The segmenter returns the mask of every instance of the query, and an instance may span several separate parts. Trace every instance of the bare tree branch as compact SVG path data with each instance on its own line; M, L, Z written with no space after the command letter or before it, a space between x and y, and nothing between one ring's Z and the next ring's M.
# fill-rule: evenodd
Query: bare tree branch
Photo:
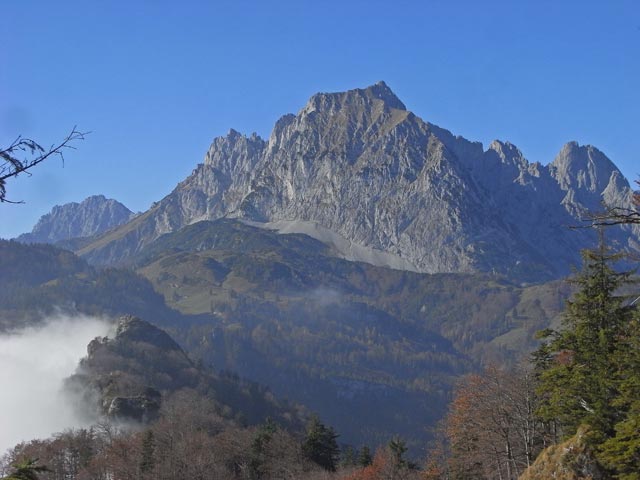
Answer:
M6 180L24 173L31 176L30 169L51 157L59 157L64 165L64 152L68 149L75 149L72 143L76 141L83 140L91 132L79 132L74 125L70 133L58 144L51 145L47 150L33 140L28 138L24 138L20 136L15 140L6 148L0 150L0 203L4 202L9 203L24 203L20 201L11 201L6 198Z
M632 200L633 208L605 206L604 212L592 212L587 215L584 221L589 224L570 228L579 228L603 227L619 225L640 224L640 191L635 191L632 195ZM640 180L636 180L635 183L640 185Z

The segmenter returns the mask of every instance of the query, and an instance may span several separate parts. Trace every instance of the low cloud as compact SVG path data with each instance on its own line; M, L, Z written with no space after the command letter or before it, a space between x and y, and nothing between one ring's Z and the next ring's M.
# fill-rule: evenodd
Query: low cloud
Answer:
M107 321L95 317L79 316L70 317L59 316L49 319L40 325L0 335L0 383L1 387L0 402L0 456L19 442L46 437L69 428L87 426L93 420L80 415L73 401L62 389L64 379L74 373L80 359L86 355L87 344L95 337L107 335L112 327Z
M309 291L306 295L308 299L318 303L319 305L324 307L327 306L341 303L342 299L342 294L338 291L334 289L326 287L319 287Z

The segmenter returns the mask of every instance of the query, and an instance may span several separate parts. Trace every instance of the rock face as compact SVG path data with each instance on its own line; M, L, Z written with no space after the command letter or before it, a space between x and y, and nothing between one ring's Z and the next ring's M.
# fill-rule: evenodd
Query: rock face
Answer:
M114 338L100 337L90 342L87 349L88 356L81 361L77 373L68 380L68 387L91 397L96 396L99 412L114 420L125 421L149 422L157 418L161 403L161 392L171 391L187 387L195 387L200 379L196 368L176 342L163 331L137 317L125 316L119 320Z
M160 410L161 394L156 390L151 388L147 388L144 393L130 397L114 397L111 401L106 413L107 417L120 421L128 421L133 420L142 423L149 423L157 418Z
M175 190L140 217L78 251L95 263L116 263L129 257L159 236L200 220L234 216L254 222L288 224L287 232L295 231L295 225L312 223L357 246L391 254L410 269L425 272L497 272L519 278L536 280L561 276L568 272L571 264L579 264L579 249L594 246L594 233L586 230L570 231L567 226L579 224L581 216L606 201L619 206L630 205L632 190L615 165L594 147L568 143L549 166L529 162L515 146L507 142L494 141L486 151L479 142L472 142L422 120L409 111L382 81L368 88L313 96L297 115L286 115L277 122L268 140L231 131L228 135L214 140L202 163ZM618 229L612 240L622 248L638 249L639 228Z
M278 401L268 389L229 375L219 375L191 361L182 349L166 332L139 318L127 315L120 318L113 337L99 337L91 341L87 348L87 356L81 360L75 374L66 380L66 389L74 401L74 407L84 409L87 418L95 418L97 414L117 421L146 423L155 420L161 413L161 405L171 401L176 395L193 400L199 398L205 400L224 416L230 419L243 417L249 425L261 424L268 418L296 430L301 429L306 411L303 407Z
M129 221L135 215L127 207L113 199L108 199L101 195L95 195L87 198L80 203L74 202L52 208L51 212L41 217L31 232L18 236L17 240L24 243L53 243L63 240L81 237L88 237L102 233Z
M561 444L551 446L542 451L533 464L520 476L520 480L545 480L549 479L566 480L602 480L610 478L599 465L592 450L589 446L586 438L589 434L587 427L581 427L575 435Z

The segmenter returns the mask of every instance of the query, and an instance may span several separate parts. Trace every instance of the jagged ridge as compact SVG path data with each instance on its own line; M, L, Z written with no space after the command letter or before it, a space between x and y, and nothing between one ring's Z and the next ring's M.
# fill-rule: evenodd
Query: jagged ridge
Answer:
M73 202L58 206L54 206L50 212L41 217L31 232L20 235L17 240L24 243L54 243L64 240L81 237L88 237L100 234L129 221L135 215L128 208L118 201L106 198L102 195L95 195L87 198L79 203Z
M235 216L257 222L314 222L356 245L391 253L422 272L496 272L528 280L558 277L568 272L571 264L579 264L578 250L593 245L592 231L571 232L565 227L579 223L584 212L598 207L603 200L619 205L630 205L631 187L613 163L594 147L568 143L550 165L531 164L516 147L507 142L493 142L488 149L422 120L407 110L387 85L382 82L370 87L346 92L314 95L297 115L286 115L277 122L267 142L254 134L248 138L232 130L227 136L215 139L201 164L167 196L141 217L78 251L94 263L120 263L163 234L200 220ZM617 230L613 239L620 247L638 250L638 229Z

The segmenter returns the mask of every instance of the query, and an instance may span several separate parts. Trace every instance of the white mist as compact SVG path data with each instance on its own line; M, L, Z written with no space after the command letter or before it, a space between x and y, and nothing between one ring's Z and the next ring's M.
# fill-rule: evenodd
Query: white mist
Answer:
M74 412L73 403L68 400L62 390L63 380L74 373L80 359L86 355L87 344L96 336L106 336L111 327L105 320L84 316L57 316L46 321L41 325L20 330L0 336L0 456L19 442L48 437L52 434L69 428L86 426L87 421Z

